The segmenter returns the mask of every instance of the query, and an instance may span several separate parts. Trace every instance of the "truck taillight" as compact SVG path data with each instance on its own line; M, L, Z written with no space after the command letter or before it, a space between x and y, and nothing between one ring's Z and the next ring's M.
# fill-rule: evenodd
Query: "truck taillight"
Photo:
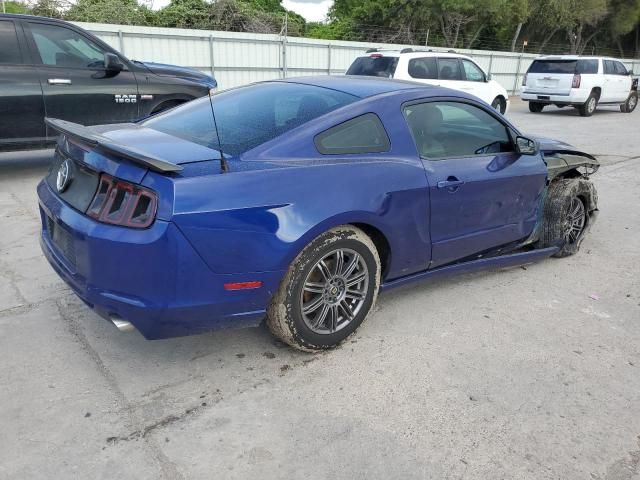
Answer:
M147 228L152 224L155 218L157 206L157 195L150 190L105 174L101 174L97 191L86 214L100 222L134 228Z
M523 78L522 85L522 86L526 86L527 78L527 74L525 74Z
M572 82L572 88L579 88L581 83L581 75L579 74L574 74Z

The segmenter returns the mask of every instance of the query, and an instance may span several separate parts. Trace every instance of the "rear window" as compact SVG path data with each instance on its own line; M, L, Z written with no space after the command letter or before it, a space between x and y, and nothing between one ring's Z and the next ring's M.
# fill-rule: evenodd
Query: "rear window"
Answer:
M529 70L529 73L569 74L594 74L598 73L598 59L582 59L580 60L534 60Z
M231 90L214 95L212 99L220 139L217 139L209 97L204 97L185 104L142 122L144 126L215 149L222 149L225 154L239 155L288 131L324 114L358 100L356 96L325 88L299 84L274 82L257 84Z
M391 78L395 72L398 61L398 57L387 57L376 55L368 57L358 57L349 68L345 74L350 75L373 76Z

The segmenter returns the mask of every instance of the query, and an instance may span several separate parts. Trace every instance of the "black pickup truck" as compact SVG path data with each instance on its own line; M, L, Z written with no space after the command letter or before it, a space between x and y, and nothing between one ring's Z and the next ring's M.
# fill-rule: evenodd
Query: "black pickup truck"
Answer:
M45 116L57 118L85 125L103 124L133 121L207 94L218 85L212 77L196 70L181 67L130 60L93 35L75 25L55 19L23 15L0 14L0 151L12 150L45 146L55 140L56 133L48 129L44 121Z

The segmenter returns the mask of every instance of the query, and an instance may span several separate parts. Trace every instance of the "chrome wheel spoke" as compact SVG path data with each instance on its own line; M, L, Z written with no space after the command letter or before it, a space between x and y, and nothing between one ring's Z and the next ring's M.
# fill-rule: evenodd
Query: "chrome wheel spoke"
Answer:
M329 305L323 302L322 303L323 307L321 311L315 320L315 321L312 328L317 329L319 329L324 323L328 313L329 313L330 307Z
M353 272L356 268L359 262L360 258L359 254L354 254L351 259L346 265L342 274L343 277L348 278L352 275Z
M323 277L325 282L328 282L332 276L330 271L323 259L317 263L316 267L321 273Z
M324 304L324 300L322 296L323 295L320 295L310 302L306 304L303 304L303 313L307 315L314 312L315 311L321 306Z
M365 279L366 275L367 275L366 272L358 272L351 277L347 279L346 283L347 287L350 287L356 285Z
M337 328L339 315L338 310L338 306L336 305L332 305L334 306L330 307L331 311L331 315L329 329L331 333L335 332Z
M344 263L344 252L341 250L337 250L336 255L334 273L335 276L340 275L342 271Z
M326 285L326 283L313 282L307 281L304 285L304 291L312 293L318 293L322 294Z
M366 294L362 292L355 290L348 289L345 293L345 298L353 299L356 300L360 300L364 299Z
M352 320L354 317L353 311L347 301L343 299L340 303L339 305L342 310L346 316L348 320Z

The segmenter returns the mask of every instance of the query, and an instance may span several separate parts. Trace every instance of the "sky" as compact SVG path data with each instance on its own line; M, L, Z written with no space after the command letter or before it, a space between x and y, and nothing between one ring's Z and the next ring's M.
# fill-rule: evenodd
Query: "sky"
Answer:
M293 11L301 15L308 21L324 21L328 11L334 0L282 0L282 5L289 10ZM152 8L157 10L169 4L169 0L148 0Z
M328 11L334 0L283 0L282 5L289 10L291 10L301 15L308 21L324 21Z

